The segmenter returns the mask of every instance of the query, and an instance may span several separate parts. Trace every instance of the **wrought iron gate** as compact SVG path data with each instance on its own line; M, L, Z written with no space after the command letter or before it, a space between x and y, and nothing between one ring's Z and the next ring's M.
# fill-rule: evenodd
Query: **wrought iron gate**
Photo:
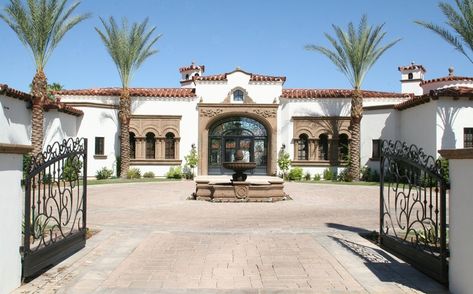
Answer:
M422 149L414 145L409 146L403 142L383 141L381 149L380 170L380 241L381 246L396 254L423 272L443 283L448 283L448 244L446 199L448 186L448 172L442 165L441 161L425 154Z
M24 237L22 251L23 270L22 275L24 280L36 275L45 269L53 266L85 246L86 232L87 168L87 138L71 138L61 142L57 142L47 147L45 152L32 157L26 164L25 187L25 193L23 233Z

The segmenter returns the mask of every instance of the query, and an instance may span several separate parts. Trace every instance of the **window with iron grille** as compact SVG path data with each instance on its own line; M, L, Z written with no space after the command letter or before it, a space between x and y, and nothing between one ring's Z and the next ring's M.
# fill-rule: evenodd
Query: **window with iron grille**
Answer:
M104 155L104 137L95 137L95 155Z
M299 136L298 145L298 160L308 160L308 137L306 134L302 134Z
M146 134L146 159L154 159L155 157L155 137L154 133L150 133L152 132Z
M464 128L464 148L473 148L473 128Z
M380 159L381 151L381 140L377 139L376 140L372 140L372 155L371 159L378 160Z
M175 159L175 138L174 134L169 132L169 133L166 134L165 143L165 159Z

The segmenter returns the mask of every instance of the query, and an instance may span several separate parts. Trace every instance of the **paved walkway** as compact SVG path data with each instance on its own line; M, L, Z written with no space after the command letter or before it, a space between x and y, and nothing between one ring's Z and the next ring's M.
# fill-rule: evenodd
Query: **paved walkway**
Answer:
M440 293L447 292L444 287L359 236L358 232L376 230L378 225L378 187L286 183L286 191L294 200L275 203L213 203L185 200L194 190L193 182L180 182L104 185L89 187L88 227L101 231L88 240L86 248L31 282L18 289L16 293L305 293L408 293L417 292Z

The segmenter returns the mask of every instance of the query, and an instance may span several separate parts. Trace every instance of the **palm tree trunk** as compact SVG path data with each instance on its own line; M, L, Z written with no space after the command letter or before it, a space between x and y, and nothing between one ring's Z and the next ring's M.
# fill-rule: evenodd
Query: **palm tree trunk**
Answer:
M350 153L350 160L349 173L351 177L354 181L359 181L360 177L360 138L361 132L360 127L361 121L363 114L363 99L361 91L359 89L355 89L351 101L351 118L350 122L351 138L349 151Z
M121 178L126 178L130 163L130 157L129 126L131 115L131 106L130 93L128 88L124 88L121 95L120 100L119 109L120 131L120 154L121 158L120 175Z
M32 84L32 93L33 97L32 106L32 131L31 142L33 149L31 155L36 155L42 151L43 145L43 132L44 112L43 107L45 100L47 96L47 79L44 73L41 69L38 69L33 79Z

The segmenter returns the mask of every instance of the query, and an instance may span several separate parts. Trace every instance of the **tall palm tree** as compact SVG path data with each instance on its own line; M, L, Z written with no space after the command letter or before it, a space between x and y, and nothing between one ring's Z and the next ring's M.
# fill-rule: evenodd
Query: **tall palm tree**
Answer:
M447 24L454 32L449 31L448 29L435 24L422 21L416 21L414 22L436 33L460 52L473 64L473 59L470 55L473 50L473 0L455 0L458 11L449 3L443 2L439 3L439 7L444 15L447 17ZM465 47L469 49L469 54L466 52Z
M369 70L384 52L396 44L400 39L391 42L383 46L380 44L386 34L383 30L383 25L379 25L375 27L369 26L367 22L367 18L364 14L356 30L352 21L348 25L348 29L346 32L336 25L332 25L336 38L326 33L325 36L334 48L336 50L331 50L325 47L316 45L306 45L305 50L316 51L328 57L348 79L354 89L351 100L351 118L350 122L351 138L349 154L350 154L350 163L349 172L353 180L359 180L360 174L360 125L363 114L363 95L361 88L364 78Z
M119 107L120 137L120 147L121 165L120 170L122 178L126 178L130 162L129 126L131 115L131 103L129 87L133 74L142 64L146 59L158 52L152 48L161 35L152 36L156 28L147 29L148 19L141 23L134 23L130 26L125 18L122 20L122 24L118 25L114 18L110 16L108 24L104 19L100 18L104 28L104 32L97 28L95 28L108 51L116 66L122 83L122 90L120 98Z
M33 149L32 154L36 154L42 151L43 137L43 123L44 119L43 104L47 96L47 80L44 70L48 60L54 50L67 32L80 22L89 17L89 13L75 16L71 15L81 2L76 2L66 9L66 4L67 0L28 0L25 6L21 0L10 0L10 2L0 14L0 18L4 20L17 35L20 40L32 53L34 58L36 68L36 72L32 82L32 93L33 97L32 110L32 140Z

